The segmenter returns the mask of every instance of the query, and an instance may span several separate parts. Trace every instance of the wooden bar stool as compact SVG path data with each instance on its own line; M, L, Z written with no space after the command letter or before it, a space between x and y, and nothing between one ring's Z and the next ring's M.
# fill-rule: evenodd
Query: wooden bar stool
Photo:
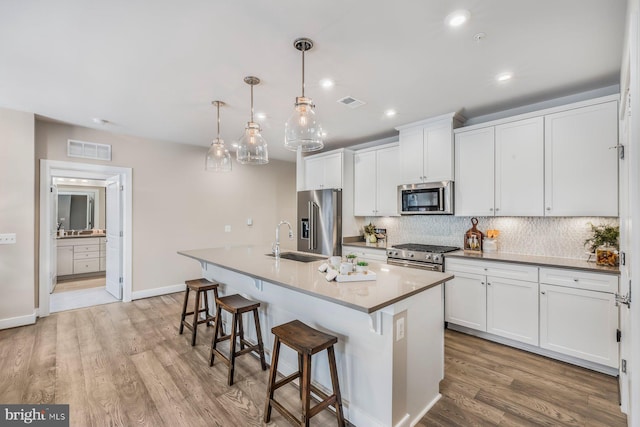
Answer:
M334 345L337 341L337 337L324 333L312 328L297 319L288 323L272 328L272 332L275 336L264 417L264 422L268 423L270 419L272 406L293 424L307 427L311 418L330 405L334 406L339 427L345 426L335 358ZM330 396L320 390L315 386L311 384L311 360L313 355L325 349L327 350L333 392ZM300 394L302 402L302 419L300 420L281 405L274 397L275 390L297 378L300 378ZM281 342L298 352L298 371L276 382L278 358ZM323 400L312 408L310 407L311 399L311 391L320 396Z
M208 297L207 292L213 290L214 298L218 298L218 283L208 281L207 279L202 278L185 281L186 287L185 295L181 317L181 321L179 330L179 334L182 334L185 326L192 331L192 340L191 345L194 346L196 342L198 324L205 323L209 326L211 321L215 323L215 317L209 313ZM190 290L195 292L195 302L194 311L186 312ZM204 308L200 308L201 294L204 294ZM190 315L194 316L191 324L185 318ZM198 319L201 312L205 313L204 319Z
M267 370L264 353L264 350L258 313L259 302L252 301L237 294L216 298L216 319L221 319L221 311L224 310L232 314L232 320L231 333L228 335L223 335L222 327L222 322L217 321L214 336L212 341L210 359L210 367L214 362L214 356L217 353L229 367L228 374L228 386L233 385L234 377L235 361L235 357L255 351L259 354L262 370ZM252 312L253 314L258 343L255 345L245 339L242 318L242 313ZM226 340L230 340L229 358L216 349L218 343ZM239 335L240 350L236 352L236 341Z

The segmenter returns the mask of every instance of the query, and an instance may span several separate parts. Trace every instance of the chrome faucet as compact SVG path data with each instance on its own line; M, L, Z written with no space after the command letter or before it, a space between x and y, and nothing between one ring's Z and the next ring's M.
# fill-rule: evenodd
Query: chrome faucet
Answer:
M287 225L289 230L288 235L291 240L294 236L291 224L287 221L282 220L276 227L275 232L276 236L276 240L272 247L272 251L275 257L279 259L280 253L280 249L279 244L280 246L279 237L279 229L281 225L285 224Z

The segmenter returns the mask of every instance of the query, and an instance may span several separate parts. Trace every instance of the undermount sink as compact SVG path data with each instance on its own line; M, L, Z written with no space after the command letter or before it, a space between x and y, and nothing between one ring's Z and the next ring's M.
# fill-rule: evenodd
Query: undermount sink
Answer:
M305 262L305 263L323 260L327 257L311 255L302 254L293 252L284 252L280 254L280 258L301 262ZM265 254L268 256L274 257L274 254Z

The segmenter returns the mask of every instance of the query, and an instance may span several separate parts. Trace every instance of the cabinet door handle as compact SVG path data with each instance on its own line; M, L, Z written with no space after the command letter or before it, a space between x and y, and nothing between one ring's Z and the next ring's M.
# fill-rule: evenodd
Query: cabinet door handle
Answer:
M546 292L545 291L541 291L542 296L543 295L546 295Z
M499 208L495 208L495 210L496 212L500 210Z
M489 208L489 211L492 212L493 212L494 209L493 208Z
M486 283L488 284L486 285L491 286L491 283L489 282Z
M549 211L551 210L551 207L547 207L546 210Z
M574 282L578 282L580 280L578 278L574 278L573 280Z
M485 282L481 282L481 285L485 285Z

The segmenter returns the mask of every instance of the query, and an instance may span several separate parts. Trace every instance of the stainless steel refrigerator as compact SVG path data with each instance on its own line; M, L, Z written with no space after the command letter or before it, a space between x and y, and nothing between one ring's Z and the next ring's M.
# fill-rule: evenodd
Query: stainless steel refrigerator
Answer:
M342 191L338 189L301 191L297 193L297 201L298 239L297 250L329 256L341 255L342 229Z

